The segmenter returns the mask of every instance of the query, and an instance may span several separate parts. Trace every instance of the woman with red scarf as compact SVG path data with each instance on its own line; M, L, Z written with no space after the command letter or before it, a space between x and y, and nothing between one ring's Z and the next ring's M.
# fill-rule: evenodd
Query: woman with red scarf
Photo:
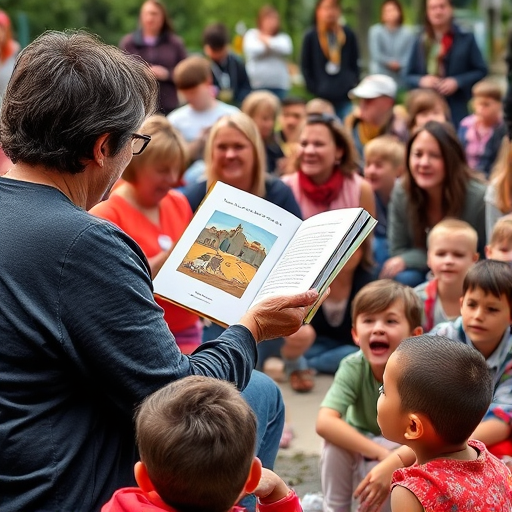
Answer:
M355 148L339 119L333 115L309 115L302 130L296 164L297 172L282 178L292 190L305 219L319 213L336 209L362 207L375 216L375 201L371 187L357 172ZM286 338L281 351L292 388L300 392L310 391L314 386L313 376L314 370L326 373L335 373L342 358L357 350L351 335L351 300L358 290L371 281L371 242L366 241L352 257L331 285L331 292L309 325L305 325L294 335Z
M435 89L446 98L450 108L453 123L457 128L462 118L468 115L467 105L471 97L471 89L473 85L487 75L487 68L473 34L464 31L453 22L453 8L451 0L426 0L426 20L424 30L420 33L415 42L405 72L406 85L410 88L426 88Z
M0 10L0 99L4 95L7 85L13 70L16 56L19 51L19 44L12 38L11 31L11 23L9 17L5 12Z

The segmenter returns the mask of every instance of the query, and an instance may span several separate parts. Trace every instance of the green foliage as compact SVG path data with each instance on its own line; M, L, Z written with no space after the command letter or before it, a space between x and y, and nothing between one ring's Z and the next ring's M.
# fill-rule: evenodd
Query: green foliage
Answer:
M116 44L123 35L134 30L137 25L138 14L142 0L60 0L56 2L44 2L40 0L2 0L2 7L11 17L16 27L19 14L24 14L28 20L31 40L47 29L62 30L66 28L85 28L100 35L107 42ZM208 23L223 21L234 35L236 22L243 21L248 28L255 26L257 12L263 4L273 4L281 14L283 30L291 34L297 47L300 42L303 32L309 25L312 18L312 11L315 0L245 0L241 1L225 0L164 0L167 6L177 33L184 38L187 47L192 50L198 50L201 46L201 37L203 29ZM344 6L350 22L354 21L357 4L356 0L344 0Z

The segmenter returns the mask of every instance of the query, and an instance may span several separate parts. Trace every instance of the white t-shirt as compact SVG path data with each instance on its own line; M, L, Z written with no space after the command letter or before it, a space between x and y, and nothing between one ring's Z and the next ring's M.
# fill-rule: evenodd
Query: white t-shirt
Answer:
M196 111L188 104L177 109L170 113L167 117L168 121L177 129L179 130L188 143L198 138L203 130L212 126L220 117L238 112L238 108L216 100L215 106L210 109L203 111Z

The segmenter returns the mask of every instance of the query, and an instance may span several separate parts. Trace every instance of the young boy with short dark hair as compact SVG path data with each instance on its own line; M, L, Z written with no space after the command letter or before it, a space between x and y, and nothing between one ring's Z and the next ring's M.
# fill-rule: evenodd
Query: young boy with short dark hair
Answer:
M258 497L259 509L280 512L301 512L298 498L279 477L269 470L262 469L260 461L254 457L256 438L256 416L232 384L217 379L199 376L189 376L170 384L146 398L136 414L135 426L137 442L141 460L135 465L135 476L139 487L119 489L103 508L102 512L168 511L175 512L226 512L239 509L233 505L248 492L254 492Z
M390 357L384 373L384 381L377 407L379 425L386 439L406 445L415 453L416 461L413 466L395 470L391 489L391 507L393 512L421 512L433 510L437 512L478 512L512 510L512 475L504 464L488 452L482 442L469 439L491 403L493 392L493 379L482 355L468 346L441 336L424 336L404 340Z
M390 280L380 280L369 284L359 291L353 302L353 338L362 350L345 358L341 362L333 383L321 405L317 421L317 433L325 439L321 460L321 472L325 512L351 512L353 490L376 462L384 459L396 445L390 443L383 439L377 421L376 405L378 398L378 391L388 359L404 338L421 333L421 304L411 288Z
M244 62L229 49L229 36L227 27L222 23L212 23L205 28L203 34L203 50L205 55L210 59L210 63L213 80L213 84L217 90L216 96L221 101L239 106L245 98L252 90L245 66Z

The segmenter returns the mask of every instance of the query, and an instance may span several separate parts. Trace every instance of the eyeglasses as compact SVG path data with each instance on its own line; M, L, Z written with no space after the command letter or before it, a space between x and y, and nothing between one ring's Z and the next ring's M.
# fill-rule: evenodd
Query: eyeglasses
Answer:
M151 136L147 135L143 135L135 133L132 133L132 155L138 155L142 153L151 140Z

